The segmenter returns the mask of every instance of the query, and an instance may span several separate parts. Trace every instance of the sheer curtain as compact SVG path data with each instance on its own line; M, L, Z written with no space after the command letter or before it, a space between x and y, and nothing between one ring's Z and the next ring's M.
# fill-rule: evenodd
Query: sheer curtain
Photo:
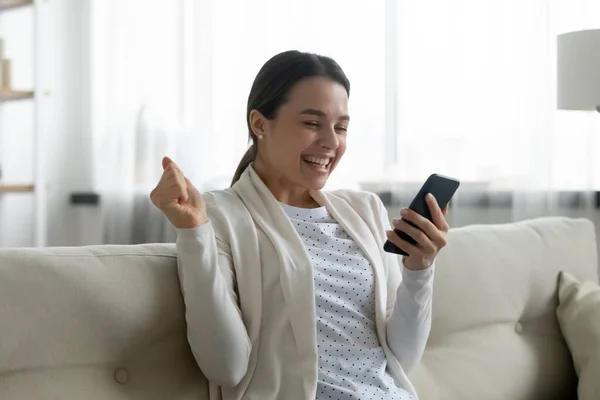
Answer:
M471 211L473 204L503 203L511 208L513 220L557 213L569 204L577 203L592 213L593 190L600 190L600 171L598 161L600 157L600 116L556 111L555 79L556 35L562 32L600 27L600 3L594 0L455 0L451 2L441 0L399 1L397 54L398 65L396 109L397 114L396 161L386 172L390 186L396 189L411 181L422 181L430 172L437 171L458 177L464 182L458 196L488 193L484 198L455 202L459 216L461 204L467 204L466 211Z
M477 221L489 207L500 206L506 211L499 220L513 220L561 212L561 206L575 203L588 214L593 213L592 191L600 189L600 116L555 111L555 40L559 32L598 27L599 10L596 0L375 0L310 0L300 3L275 0L180 0L168 2L153 0L92 0L92 122L96 148L97 182L106 209L105 228L107 242L118 243L172 240L172 233L148 203L147 193L160 175L160 157L171 154L201 191L226 187L247 145L246 100L254 77L266 59L283 50L297 49L330 55L340 63L351 81L350 110L352 118L346 155L327 187L361 188L389 193L404 206L422 182L432 171L454 176L464 181L453 210L454 225Z
M152 184L160 177L162 156L175 154L175 142L185 131L180 123L182 106L181 59L181 3L176 1L162 2L154 0L90 0L90 89L91 105L90 116L94 147L95 185L101 196L104 242L119 244L164 241L169 231L165 221L149 202L148 197Z

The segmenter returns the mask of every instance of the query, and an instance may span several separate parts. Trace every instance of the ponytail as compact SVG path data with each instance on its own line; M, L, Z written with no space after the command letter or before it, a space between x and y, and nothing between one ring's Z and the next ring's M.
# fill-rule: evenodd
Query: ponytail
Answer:
M239 180L241 176L250 164L255 160L257 153L256 143L253 141L252 145L251 145L243 156L235 172L234 176L232 180L231 185L232 186Z

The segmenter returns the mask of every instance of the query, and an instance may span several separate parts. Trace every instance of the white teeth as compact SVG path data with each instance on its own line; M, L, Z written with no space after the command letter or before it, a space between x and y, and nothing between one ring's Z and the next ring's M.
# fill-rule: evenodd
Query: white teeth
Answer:
M316 164L323 166L327 166L329 164L330 160L330 158L323 158L312 156L306 156L305 155L304 160L311 163Z

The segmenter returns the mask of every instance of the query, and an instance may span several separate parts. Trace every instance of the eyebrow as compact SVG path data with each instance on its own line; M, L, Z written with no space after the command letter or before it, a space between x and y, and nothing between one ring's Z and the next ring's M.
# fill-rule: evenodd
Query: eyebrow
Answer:
M312 115L320 117L326 117L325 113L319 110L313 109L306 109L300 112L301 115ZM339 118L341 120L349 121L350 117L348 115L344 115Z

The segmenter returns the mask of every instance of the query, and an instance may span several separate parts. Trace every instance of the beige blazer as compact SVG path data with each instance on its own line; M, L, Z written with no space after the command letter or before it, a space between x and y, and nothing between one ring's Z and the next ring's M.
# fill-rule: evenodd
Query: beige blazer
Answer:
M312 265L301 238L275 198L250 166L232 188L205 194L210 222L198 228L178 231L177 246L180 281L185 302L189 341L198 365L210 383L211 400L257 399L315 400L318 373L315 302ZM401 285L403 270L398 257L382 250L389 222L385 208L377 196L371 193L345 190L332 192L312 191L313 198L328 211L357 243L374 269L376 302L376 323L379 339L387 358L389 371L398 385L413 393L414 389L407 375L421 357L430 328L431 290L424 291L415 285ZM387 322L394 308L397 296L402 299L402 324L408 329L405 354L394 354L387 342Z

